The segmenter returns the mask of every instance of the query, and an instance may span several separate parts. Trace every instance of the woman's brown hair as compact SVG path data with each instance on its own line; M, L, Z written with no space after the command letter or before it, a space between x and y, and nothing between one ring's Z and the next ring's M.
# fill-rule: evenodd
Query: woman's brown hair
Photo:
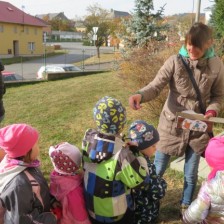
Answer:
M185 36L185 46L188 44L192 45L201 49L203 48L204 44L205 44L210 40L212 40L212 29L206 25L200 22L197 22L192 26Z

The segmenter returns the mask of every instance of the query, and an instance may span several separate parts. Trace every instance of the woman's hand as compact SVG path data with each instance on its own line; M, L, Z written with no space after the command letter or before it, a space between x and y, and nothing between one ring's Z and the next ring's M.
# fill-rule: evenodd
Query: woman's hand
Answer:
M129 105L132 109L137 110L141 108L140 101L141 103L142 95L140 94L136 94L131 96L130 95L129 101Z
M211 117L216 117L216 111L212 110L208 110L205 114L204 118L209 119Z

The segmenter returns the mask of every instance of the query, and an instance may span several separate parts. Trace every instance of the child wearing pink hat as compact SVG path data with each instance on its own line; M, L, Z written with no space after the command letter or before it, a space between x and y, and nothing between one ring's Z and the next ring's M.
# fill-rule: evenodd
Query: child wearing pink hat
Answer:
M56 224L57 220L54 214L50 212L50 194L48 185L43 175L39 169L40 163L37 159L39 152L38 140L39 136L38 131L34 128L26 124L13 124L0 129L0 148L5 151L6 155L0 164L0 204L4 209L4 219L2 213L1 215L2 221L6 224L23 224L27 223L32 224L36 223L45 224Z
M85 202L83 194L83 173L80 168L81 164L82 156L80 151L77 147L66 142L64 142L55 146L51 146L49 150L49 155L53 164L54 169L50 176L50 191L53 196L61 203L62 209L62 216L58 223L59 224L91 224L88 217L87 211L85 206Z
M183 214L183 223L191 224L198 223L214 224L218 224L224 223L224 163L224 136L219 136L212 138L209 142L205 151L205 158L208 164L211 168L211 171L208 176L207 180L203 182L197 197Z

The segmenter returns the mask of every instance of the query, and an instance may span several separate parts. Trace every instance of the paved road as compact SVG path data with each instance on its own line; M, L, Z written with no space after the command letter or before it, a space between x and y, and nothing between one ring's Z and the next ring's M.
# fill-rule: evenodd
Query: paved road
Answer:
M55 56L53 57L47 57L46 60L46 64L50 64L63 63L67 64L71 63L80 62L80 68L83 68L83 61L88 58L94 56L96 53L96 48L92 46L82 46L82 43L53 43L56 44L60 44L62 48L67 50L68 52L67 54ZM38 70L41 66L45 64L45 62L44 58L40 59L36 59L31 61L23 62L15 64L10 65L6 65L5 68L6 71L13 71L20 75L24 79L36 79L36 74ZM100 49L101 53L112 53L113 51L113 47L101 47ZM93 65L95 69L105 67L105 65L100 65L97 63ZM86 70L91 68L92 67L86 66L84 64L84 69Z

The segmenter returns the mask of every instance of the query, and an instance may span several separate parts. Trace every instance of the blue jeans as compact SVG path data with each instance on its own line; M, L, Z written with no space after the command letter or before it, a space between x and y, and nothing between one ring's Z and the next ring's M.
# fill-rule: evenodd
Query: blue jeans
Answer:
M184 176L184 183L182 195L182 200L181 198L180 204L190 205L192 201L193 195L196 187L198 176L198 170L200 159L200 155L196 154L191 148L192 147L188 146L185 152ZM156 169L157 175L163 176L164 173L168 165L171 156L163 153L157 150L155 154L155 158L154 162Z

